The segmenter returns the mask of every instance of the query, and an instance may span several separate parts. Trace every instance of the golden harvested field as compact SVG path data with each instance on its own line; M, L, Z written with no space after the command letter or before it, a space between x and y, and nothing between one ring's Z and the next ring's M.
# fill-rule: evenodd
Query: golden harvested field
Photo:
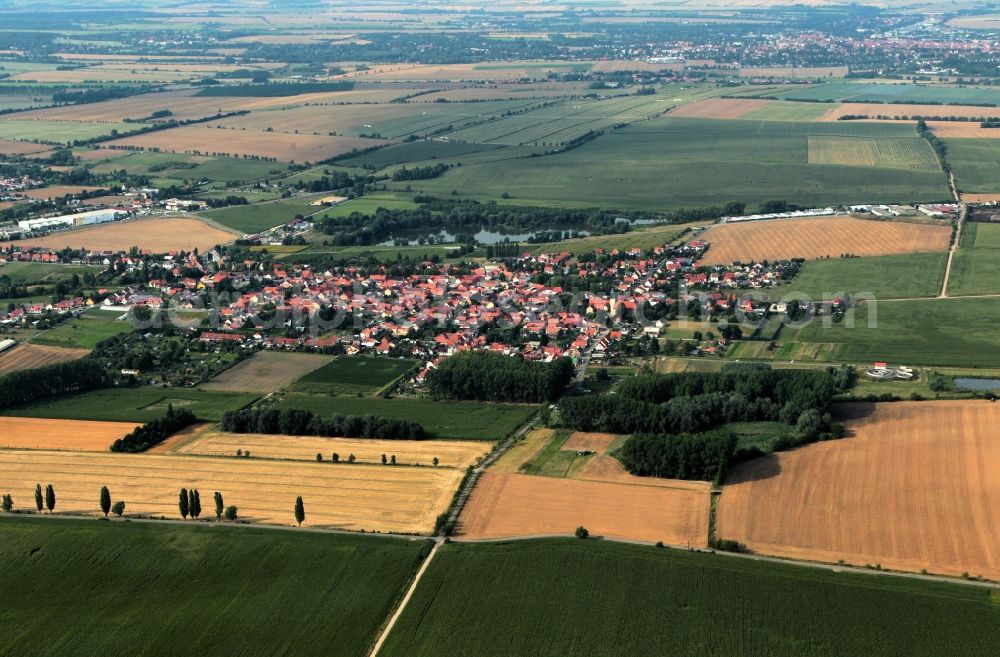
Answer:
M249 434L237 434L213 431L206 431L189 441L175 446L175 453L215 456L235 456L238 450L248 451L253 457L290 460L315 461L316 454L322 454L325 461L329 461L333 453L339 454L341 461L346 462L350 454L354 454L358 463L380 464L383 453L388 458L395 454L399 465L432 466L434 457L439 458L439 466L462 469L474 464L491 449L492 443L477 441L428 440L424 441L332 438L309 436L292 436Z
M816 444L738 466L724 487L718 510L719 536L739 541L758 553L830 562L842 559L851 564L881 564L883 568L955 575L966 573L1000 580L1000 406L981 400L852 405L854 419L847 422L853 438Z
M738 119L755 110L766 108L775 101L756 99L735 99L713 98L697 101L683 105L671 111L670 116L721 119Z
M593 535L652 542L660 541L677 546L705 546L707 539L710 492L708 483L702 490L552 478L487 471L480 478L459 519L457 535L471 539L495 539L509 537L544 535L571 535L579 525L585 526Z
M852 115L856 116L863 115L874 117L878 115L893 117L938 116L951 116L976 118L1000 115L1000 108L968 106L946 105L895 104L845 103L835 107L822 117L822 121L837 121L843 116Z
M587 92L574 83L566 83L557 88L534 87L529 85L501 85L450 89L419 96L410 100L409 104L435 103L440 99L455 102L470 100L484 101L493 100L544 98L558 98L566 96L582 95Z
M0 448L40 450L64 450L105 452L116 439L124 437L138 425L133 423L48 419L5 416L0 416ZM6 478L6 471L0 468L0 478Z
M735 261L745 262L777 259L838 257L845 253L857 255L882 255L947 250L952 229L948 226L934 226L892 221L873 221L844 216L763 221L712 226L697 238L709 242L711 246L699 263L703 265L729 264Z
M504 453L489 469L492 472L512 474L518 472L523 465L532 461L552 440L556 436L556 431L552 429L536 429L528 432L524 438Z
M332 356L302 353L292 353L265 351L255 354L220 373L202 386L204 389L220 391L239 391L263 393L270 393L291 383L306 374L324 365L332 360Z
M986 15L969 16L953 18L946 23L952 27L963 29L970 29L993 30L1000 29L1000 15L996 14L990 14Z
M200 490L206 517L211 515L213 491L221 492L227 505L238 506L240 519L271 524L294 525L293 509L296 496L303 496L308 526L369 531L431 533L436 516L445 511L463 473L458 469L313 463L269 460L140 454L0 450L0 465L5 489L10 491L18 508L30 508L36 483L53 485L57 498L56 513L97 514L100 487L109 486L113 499L127 502L126 515L150 515L178 519L177 496L181 486Z
M19 344L6 351L0 353L0 375L21 370L35 368L78 359L87 355L89 350L30 344Z
M516 62L477 64L473 63L436 65L412 64L396 64L371 67L367 70L347 73L345 77L350 79L392 81L431 81L452 80L456 81L515 80L526 78L545 78L549 72L567 72L571 69L563 62L552 62L551 67L541 62L529 62L520 64Z
M67 195L75 195L84 192L89 192L100 188L97 187L86 186L53 185L41 188L26 190L23 195L33 198L44 200L49 200L63 197Z
M227 112L242 109L241 99L222 97L194 97L192 89L186 91L146 94L126 98L81 105L64 106L19 113L18 117L23 119L116 122L122 122L125 118L136 119L144 118L159 110L171 110L173 119L182 120L206 117L220 112Z
M927 124L934 134L941 138L945 138L962 139L966 138L983 139L1000 139L1000 129L981 127L979 123L971 122L945 122L929 121ZM1000 115L1000 109L997 109L995 114Z
M562 449L565 451L591 451L603 453L614 443L617 438L615 434L580 432L574 432L563 444Z
M55 249L70 248L95 250L126 251L136 245L139 249L158 253L193 249L206 250L218 244L225 244L233 241L237 235L216 228L198 219L185 217L164 217L108 224L59 232L43 237L27 239L18 242L22 247L27 245Z
M215 128L204 126L185 126L128 137L108 142L111 146L129 146L145 150L206 155L240 156L251 155L272 158L282 161L308 162L322 160L357 149L359 150L388 143L383 140L301 134L271 133L253 130L236 130Z
M866 138L835 136L808 136L808 163L813 164L859 166L903 169L913 171L935 172L940 171L940 166L933 150L926 141L907 138L884 137Z
M634 71L657 72L666 70L679 71L683 71L686 66L682 63L656 63L628 60L605 60L596 62L591 69L592 72L615 72Z

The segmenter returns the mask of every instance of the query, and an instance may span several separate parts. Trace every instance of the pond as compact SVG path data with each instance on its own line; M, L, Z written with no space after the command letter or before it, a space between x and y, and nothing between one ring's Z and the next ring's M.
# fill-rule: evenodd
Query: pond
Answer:
M956 386L959 390L980 391L1000 390L1000 379L992 379L964 378L960 377L953 380Z

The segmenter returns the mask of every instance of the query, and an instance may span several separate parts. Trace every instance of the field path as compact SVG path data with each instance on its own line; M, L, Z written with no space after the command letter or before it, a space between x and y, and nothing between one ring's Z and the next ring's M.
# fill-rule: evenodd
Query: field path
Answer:
M956 235L950 248L944 277L941 292L938 298L948 298L947 292L954 255L960 244L962 229L966 219L967 211L967 205L961 203L961 208L958 220Z
M401 616L414 593L420 581L443 542L438 540L422 564L405 595L400 602L395 611L386 624L377 640L368 657L376 657L381 649L396 623Z

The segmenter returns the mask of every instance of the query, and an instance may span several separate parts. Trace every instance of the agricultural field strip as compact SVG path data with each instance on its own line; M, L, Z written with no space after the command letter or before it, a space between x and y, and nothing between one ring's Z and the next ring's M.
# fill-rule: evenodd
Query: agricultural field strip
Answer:
M490 450L492 443L484 441L434 440L424 441L333 438L305 436L290 436L210 432L196 437L180 445L171 453L212 456L234 456L238 450L249 451L254 458L315 461L315 455L320 452L325 460L330 460L332 452L338 452L341 461L346 461L350 454L354 454L360 463L381 463L382 455L395 456L400 465L415 464L430 466L434 458L441 460L439 467L464 468L475 463Z
M435 516L444 511L462 474L458 469L331 464L193 456L104 454L87 452L0 450L0 471L4 472L4 482L21 508L27 507L37 482L52 483L59 499L58 512L96 513L96 493L105 484L127 502L129 513L177 516L177 489L185 486L207 491L221 491L229 504L238 505L242 517L262 522L289 524L294 497L301 495L308 505L312 525L403 532L430 532Z
M627 97L623 99L583 102L577 105L571 100L554 107L548 107L514 116L505 117L448 133L449 139L490 143L524 143L553 138L560 133L570 131L573 136L563 135L570 138L583 134L596 126L605 127L616 123L642 119L664 113L668 107L663 99L651 100L645 98ZM567 106L571 106L571 110L567 112ZM519 139L512 138L519 134ZM553 124L558 128L553 130Z
M810 164L826 164L856 166L865 166L934 172L940 171L940 165L931 147L925 140L906 137L854 137L828 136L808 136L808 156Z

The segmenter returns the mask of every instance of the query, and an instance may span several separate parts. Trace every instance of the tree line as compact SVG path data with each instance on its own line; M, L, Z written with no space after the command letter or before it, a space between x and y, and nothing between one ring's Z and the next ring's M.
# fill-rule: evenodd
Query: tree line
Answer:
M443 163L421 167L411 168L404 166L393 173L392 178L393 181L407 181L433 179L439 177L445 173L451 166Z
M646 375L624 380L614 394L568 397L560 405L562 423L577 430L616 433L642 433L665 434L704 432L730 422L775 421L797 426L801 415L808 413L806 426L811 429L815 416L821 420L816 432L830 425L829 410L835 393L853 386L853 373L846 368L821 370L775 370L752 367L735 367L716 373L686 373L666 375Z
M87 391L105 387L108 382L104 369L96 365L92 360L85 359L13 372L0 377L0 409L27 403L42 398L66 393Z
M137 428L127 435L115 441L110 448L112 452L136 453L145 451L161 442L178 431L196 422L196 416L190 410L182 408L176 412L169 403L165 417L156 419Z
M419 440L427 437L424 428L416 422L373 415L356 416L352 415L346 416L335 414L329 420L315 415L311 411L294 409L243 409L224 412L219 427L224 431L234 433L251 433L289 435L304 435L333 437L395 439Z
M559 358L548 363L527 361L521 358L480 351L466 351L451 356L429 372L426 378L426 384L431 395L436 398L506 402L539 403L558 400L574 376L574 366L569 358Z

